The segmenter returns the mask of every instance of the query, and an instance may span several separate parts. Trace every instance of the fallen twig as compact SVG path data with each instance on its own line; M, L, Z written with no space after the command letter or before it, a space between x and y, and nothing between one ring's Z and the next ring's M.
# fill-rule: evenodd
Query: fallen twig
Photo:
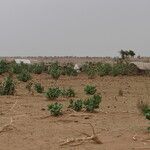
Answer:
M137 148L132 148L133 150L138 149L146 149L150 150L150 147L135 147Z
M1 127L0 128L0 133L8 131L14 129L12 128L16 128L12 125L13 121L13 119L14 118L10 117L10 123L7 124ZM13 105L7 112L8 113L13 110L16 105L18 101L17 99L16 101Z
M92 115L90 114L78 113L73 113L68 115L71 117L80 117L78 116L87 117L92 117Z
M2 127L0 127L0 133L5 132L11 130L13 130L11 129L15 127L12 125L13 121L13 120L12 116L10 119L10 123L5 125Z
M68 139L65 141L61 142L60 146L69 145L67 144L76 143L71 145L71 146L75 146L80 145L87 141L91 140L95 142L97 144L103 144L99 139L96 133L95 132L93 125L91 123L87 123L91 126L92 130L92 135L91 136L85 133L83 133L87 136L86 137L78 138L74 138Z

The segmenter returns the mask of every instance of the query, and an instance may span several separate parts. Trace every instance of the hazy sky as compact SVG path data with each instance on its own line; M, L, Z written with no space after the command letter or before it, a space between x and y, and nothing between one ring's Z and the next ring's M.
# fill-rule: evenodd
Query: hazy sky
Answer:
M141 55L150 56L150 0L0 0L0 56L9 55L46 55L52 56L57 55L62 56L66 55L81 56L112 56L116 55L120 49L132 49Z

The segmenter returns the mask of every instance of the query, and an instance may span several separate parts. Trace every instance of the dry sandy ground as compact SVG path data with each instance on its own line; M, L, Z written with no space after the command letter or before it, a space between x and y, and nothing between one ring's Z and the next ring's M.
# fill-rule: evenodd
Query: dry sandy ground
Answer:
M17 96L0 96L0 127L1 127L10 122L10 117L13 117L13 126L12 130L8 130L0 133L0 150L92 150L141 150L150 150L150 142L143 140L150 136L145 129L149 126L149 122L138 112L136 105L138 100L149 101L150 99L150 77L144 77L140 76L132 77L97 77L94 79L88 79L87 76L81 75L76 77L69 77L63 76L57 81L57 85L61 87L70 87L74 88L77 94L76 98L84 98L88 97L84 93L83 89L86 84L92 84L96 85L97 89L102 95L103 99L99 110L94 113L79 112L77 116L72 116L73 112L67 111L67 106L70 100L66 98L59 98L57 101L61 102L64 106L64 114L59 117L55 117L41 118L50 114L47 110L47 104L53 103L49 101L42 95L38 94L30 95L25 88L25 84L20 82L17 83ZM91 127L86 123L91 123L94 127L99 139L104 143L100 145L90 141L84 143L78 146L72 146L68 145L61 147L60 142L69 138L86 137L81 132L87 133L91 135L92 133ZM36 76L33 76L33 80L41 82L45 87L46 89L56 83L46 74ZM123 89L123 96L118 96L118 91ZM15 107L11 110L10 109L17 100ZM0 80L4 79L1 75ZM85 114L84 116L80 114Z

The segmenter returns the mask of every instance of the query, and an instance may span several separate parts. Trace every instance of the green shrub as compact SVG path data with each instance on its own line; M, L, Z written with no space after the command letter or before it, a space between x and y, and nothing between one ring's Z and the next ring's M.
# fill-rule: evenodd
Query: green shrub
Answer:
M122 63L118 63L120 64L114 64L112 71L112 74L113 76L124 75L126 74L126 66L127 68L126 64Z
M145 117L146 119L150 120L150 105L146 103L142 102L139 102L137 105L138 108L142 113ZM150 127L149 127L147 129L150 133Z
M62 111L61 113L63 106L63 105L56 102L56 103L49 105L48 104L48 109L51 113L53 116L58 116L62 114Z
M11 67L11 71L16 74L17 74L21 73L22 69L22 66L20 64L14 63L13 64Z
M102 76L109 75L110 75L112 70L112 66L108 63L103 63L105 64L101 64L97 65L97 69L98 75Z
M23 71L19 74L18 75L17 77L19 81L27 82L27 81L31 79L31 77L30 73L26 70L21 70Z
M86 63L81 67L82 71L83 72L88 75L89 78L91 79L95 77L96 73L96 68L95 64L91 62L88 62Z
M55 88L49 88L47 92L46 93L46 97L51 100L53 100L59 97L61 93L61 90L57 87Z
M71 97L75 97L75 91L71 88L67 88L69 89L63 89L61 92L62 96Z
M60 77L61 73L62 73L61 66L58 66L60 65L56 62L57 63L52 63L48 70L49 73L52 77L53 78L56 80Z
M95 86L90 85L86 85L86 88L85 86L84 90L86 93L87 94L91 95L95 94L96 90L97 91Z
M78 74L76 70L74 69L74 65L71 63L69 63L63 67L62 70L62 74L64 75L73 76L77 76Z
M7 68L8 70L7 65L6 61L2 60L0 62L0 74L2 74L6 72L7 72Z
M43 71L43 66L39 64L34 64L33 67L33 73L37 74L41 74Z
M48 73L48 64L47 66L44 62L40 62L40 64L39 64L42 68L42 72Z
M114 64L112 71L112 75L114 76L121 75L137 75L138 74L138 70L137 66L132 63L116 63L118 64Z
M99 105L101 102L102 97L99 95L95 95L90 98L84 101L84 106L86 110L86 111L91 112L92 112L96 109L99 108Z
M15 91L15 84L12 78L8 77L7 76L1 84L0 87L0 95L14 95Z
M150 113L149 112L145 114L146 118L146 119L150 120Z
M31 67L33 66L30 64L26 64L22 62L20 64L23 72L23 70L26 70L29 72L32 72Z
M83 107L83 101L81 100L75 100L77 101L70 100L70 103L69 108L70 108L76 111L81 111Z
M143 101L139 102L138 102L137 106L138 108L144 116L148 113L150 114L150 107L148 103L144 103Z
M44 87L40 84L42 83L35 83L34 86L34 90L38 93L43 93L44 89Z

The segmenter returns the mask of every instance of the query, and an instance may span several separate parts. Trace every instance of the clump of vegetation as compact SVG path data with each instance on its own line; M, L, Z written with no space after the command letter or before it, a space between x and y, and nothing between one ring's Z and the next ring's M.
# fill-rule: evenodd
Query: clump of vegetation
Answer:
M138 70L137 66L131 63L116 63L118 64L114 64L112 70L112 74L113 76L124 75L134 75L138 74Z
M95 86L90 85L86 85L86 88L85 86L84 90L86 93L87 94L91 95L95 94L95 93L97 90Z
M57 87L53 88L49 88L47 92L45 93L47 98L51 100L53 100L59 97L61 93L61 90Z
M70 100L70 103L69 108L70 108L76 111L81 111L83 107L83 102L80 98L79 100Z
M63 89L61 92L62 96L69 97L75 97L75 91L71 88L67 88L69 89Z
M60 76L62 72L61 67L62 66L59 66L58 62L54 62L56 63L52 63L49 68L48 71L50 75L51 75L53 79L58 80L58 79Z
M78 72L74 69L74 65L71 63L69 63L63 67L62 70L62 74L64 75L73 76L77 76L78 74Z
M40 84L42 83L35 83L34 86L34 90L38 93L43 93L44 89L44 87Z
M90 112L94 112L95 109L99 108L99 105L101 102L102 97L101 96L97 94L98 95L95 95L88 99L84 101L84 106L86 110L86 111Z
M41 74L43 71L43 66L40 64L34 64L33 67L33 73L37 74Z
M14 62L11 67L11 71L15 74L17 74L21 73L22 69L22 66L21 65Z
M146 119L150 120L150 105L147 103L145 103L142 101L138 103L137 106L138 108L145 117ZM150 127L147 128L150 133Z
M23 71L19 74L18 75L17 77L19 81L27 82L27 81L31 79L31 77L30 73L26 70L21 70Z
M81 68L83 72L87 74L90 79L93 79L95 77L96 73L96 69L95 64L91 62L88 62L84 64Z
M120 89L118 93L119 96L123 96L123 91Z
M15 84L12 78L8 77L7 76L1 84L0 87L0 95L14 95L15 91Z
M112 66L108 63L103 63L105 64L99 63L97 65L97 71L98 75L103 76L110 75L112 70Z
M112 74L113 76L124 75L126 74L126 69L127 65L123 63L117 63L119 64L114 64L112 70Z
M120 51L121 59L123 59L123 60L129 57L134 57L135 56L135 52L132 50L127 50L129 51L125 50L122 50Z
M6 72L7 72L8 66L7 67L7 62L5 60L1 60L0 63L0 74L2 74Z
M58 116L62 114L62 110L63 106L62 104L56 102L56 103L49 105L48 104L48 109L51 113L53 116Z
M148 103L144 103L143 101L139 102L138 102L137 106L138 108L144 116L148 113L150 113L150 107Z

